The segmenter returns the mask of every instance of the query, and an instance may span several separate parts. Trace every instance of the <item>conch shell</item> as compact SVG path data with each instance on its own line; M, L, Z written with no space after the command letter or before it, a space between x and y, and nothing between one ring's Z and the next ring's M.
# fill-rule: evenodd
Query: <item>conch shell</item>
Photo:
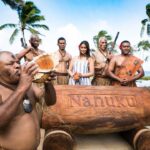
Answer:
M48 72L52 70L53 70L54 66L54 61L52 55L50 55L45 53L43 54L42 54L36 57L35 56L33 60L39 67L39 72L44 72L42 73Z
M34 81L32 82L39 82L37 83L45 82L50 76L51 72L53 72L56 64L55 65L54 57L53 59L52 55L45 53L40 55L36 57L33 58L35 59L31 60L38 65L39 69L39 73L37 73L34 77Z

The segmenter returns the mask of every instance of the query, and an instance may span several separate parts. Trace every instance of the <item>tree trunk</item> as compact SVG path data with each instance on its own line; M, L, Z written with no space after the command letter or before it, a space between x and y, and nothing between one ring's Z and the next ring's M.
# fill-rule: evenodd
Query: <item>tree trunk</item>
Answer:
M67 127L74 133L87 134L109 133L122 131L126 131L131 129L136 128L142 125L150 125L150 94L149 90L144 88L130 87L125 87L103 86L82 86L59 85L55 86L57 101L56 99L56 104L49 107L45 107L43 113L42 124L43 128L48 129L55 127Z
M25 38L24 29L22 29L22 38L21 39L22 47L26 48L27 46L27 44Z

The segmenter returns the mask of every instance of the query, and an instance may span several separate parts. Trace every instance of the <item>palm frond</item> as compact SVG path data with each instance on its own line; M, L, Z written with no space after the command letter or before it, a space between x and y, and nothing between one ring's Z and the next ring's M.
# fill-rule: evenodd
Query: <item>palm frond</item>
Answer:
M32 24L30 25L34 28L42 28L46 30L49 30L49 27L43 24Z
M17 8L17 3L13 0L2 0L2 1L5 5L9 5L11 8L16 10Z
M27 1L24 6L23 9L23 10L28 11L33 10L33 8L36 12L34 13L38 14L41 13L41 12L32 1Z
M46 30L49 30L49 27L43 24L38 24L38 22L45 20L44 16L40 15L41 12L37 7L32 1L26 1L26 2L23 0L2 0L4 4L7 4L11 6L17 11L19 19L19 24L5 24L0 26L0 30L4 29L5 28L17 28L13 33L10 38L10 43L13 43L14 40L16 35L17 35L19 31L24 32L24 30L27 30L33 34L38 34L42 35L39 31L34 29L35 28L42 28ZM19 27L19 28L16 27L20 26Z
M110 40L108 41L112 40L112 37L109 35L104 36L108 39L106 40Z
M10 44L12 44L13 43L15 38L18 34L19 33L19 29L15 29L11 36L9 40Z
M138 44L138 48L142 48L143 50L148 51L150 50L150 42L147 40L142 40L144 41L140 41Z
M31 34L40 35L42 35L40 32L30 27L27 28L29 29L25 29L31 32Z
M108 31L102 30L98 32L98 34L93 37L93 41L96 47L98 47L98 42L99 38L103 37L107 37L105 38L109 41L113 40L112 39L112 37L110 35L109 36L107 32Z
M142 25L140 33L140 37L142 37L144 33L145 29L145 25Z
M107 31L103 30L102 30L98 33L98 37L104 37L107 33Z
M96 34L93 38L93 40L95 47L98 47L98 36Z
M20 18L22 23L25 24L26 24L27 20L31 20L30 19L34 14L35 16L35 10L34 9L30 11L29 10L26 14L26 12L22 12L21 17Z
M15 10L19 9L17 8L24 4L24 0L2 0L2 2L6 5L8 5L11 9Z
M7 28L16 28L18 26L16 24L8 23L0 26L0 30Z
M141 22L142 25L146 25L146 22L148 22L148 19L143 19Z
M26 22L28 24L32 24L36 22L44 21L45 20L44 16L35 15L29 18L28 19Z
M149 60L149 56L146 56L144 60L147 61Z
M146 13L150 19L150 3L146 5Z
M22 9L21 14L21 18L23 22L24 19L25 21L30 19L27 18L30 18L35 15L39 15L40 14L40 10L35 6L33 2L26 2Z

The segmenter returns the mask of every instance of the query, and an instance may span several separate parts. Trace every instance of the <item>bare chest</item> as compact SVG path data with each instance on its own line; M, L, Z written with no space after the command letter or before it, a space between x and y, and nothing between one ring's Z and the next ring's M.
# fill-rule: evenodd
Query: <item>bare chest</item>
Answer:
M35 111L31 112L33 113L27 114L28 113L18 116L16 116L6 128L0 131L0 144L4 147L8 149L12 149L19 150L27 150L27 149L31 150L36 148L39 142L40 133L39 132L39 126L35 118ZM16 145L17 145L17 149L16 149Z
M116 67L123 67L123 66L125 59L124 57L120 57L116 59Z
M107 58L107 54L103 53L105 54L103 54L98 51L95 55L95 59L96 63L102 63L106 62Z
M32 52L28 52L25 56L25 59L28 61L32 61L34 57L35 57L43 53L44 52L38 51L30 51Z
M28 92L26 97L23 97L22 100L21 100L19 105L18 106L15 116L18 116L26 113L24 105L25 105L24 102L26 100L28 100L30 103L33 111L34 108L35 110L35 101L36 103L34 95L32 93ZM5 102L5 101L9 101L11 97L11 95L12 95L14 91L10 89L6 88L2 88L2 90L0 92L0 102L1 104ZM15 105L15 101L14 99L14 103Z

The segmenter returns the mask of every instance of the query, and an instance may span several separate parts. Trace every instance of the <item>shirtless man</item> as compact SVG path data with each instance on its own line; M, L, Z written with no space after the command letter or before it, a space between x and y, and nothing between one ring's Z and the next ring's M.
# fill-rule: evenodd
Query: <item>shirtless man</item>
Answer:
M131 54L131 49L130 42L125 40L126 41L122 41L120 45L121 53L120 55L114 56L111 60L109 64L108 72L110 76L111 77L115 80L112 81L112 85L117 86L122 86L135 87L136 85L135 81L143 76L144 76L144 72L142 66L143 61L136 57ZM142 123L141 126L137 127L137 128L126 131L120 133L129 143L130 144L135 148L137 145L139 149L149 149L150 146L149 145L150 130L147 128L142 126ZM131 142L131 138L133 140L134 138L134 142Z
M36 150L39 143L40 137L40 128L37 113L35 109L35 103L43 96L45 97L45 101L47 105L51 105L55 103L56 99L55 91L54 91L53 87L49 82L45 83L45 93L37 87L32 85L32 81L34 76L38 71L37 65L33 63L27 62L21 66L19 63L17 58L11 53L7 51L1 51L0 54L0 111L0 150Z
M30 46L26 48L21 51L16 55L19 60L24 57L25 60L28 61L32 61L34 57L35 57L43 53L44 53L44 51L39 49L40 48L38 48L41 41L41 40L37 35L33 35L30 37L29 44L30 42Z
M68 70L70 62L72 58L70 54L68 52L67 53L65 49L66 47L66 42L65 38L61 37L60 37L57 42L57 44L59 48L55 53L54 51L54 55L58 62L58 63L55 69L56 71L56 82L55 80L54 84L63 85L64 85L68 84L69 78L67 70Z
M114 80L112 83L112 85L121 86L128 86L132 87L137 85L136 84L135 81L143 76L144 76L144 72L142 66L140 65L144 62L138 58L134 56L130 53L131 49L130 42L128 41L122 41L120 45L121 53L120 55L114 56L111 60L109 65L108 72L111 78L115 79Z
M108 53L107 46L107 39L105 37L101 37L99 40L99 50L97 50L94 54L93 52L93 56L95 63L94 62L95 73L94 77L92 81L92 85L105 85L103 86L107 85L110 85L111 83L110 77L109 79L107 75L108 64L111 58L112 58L112 55L109 51Z

